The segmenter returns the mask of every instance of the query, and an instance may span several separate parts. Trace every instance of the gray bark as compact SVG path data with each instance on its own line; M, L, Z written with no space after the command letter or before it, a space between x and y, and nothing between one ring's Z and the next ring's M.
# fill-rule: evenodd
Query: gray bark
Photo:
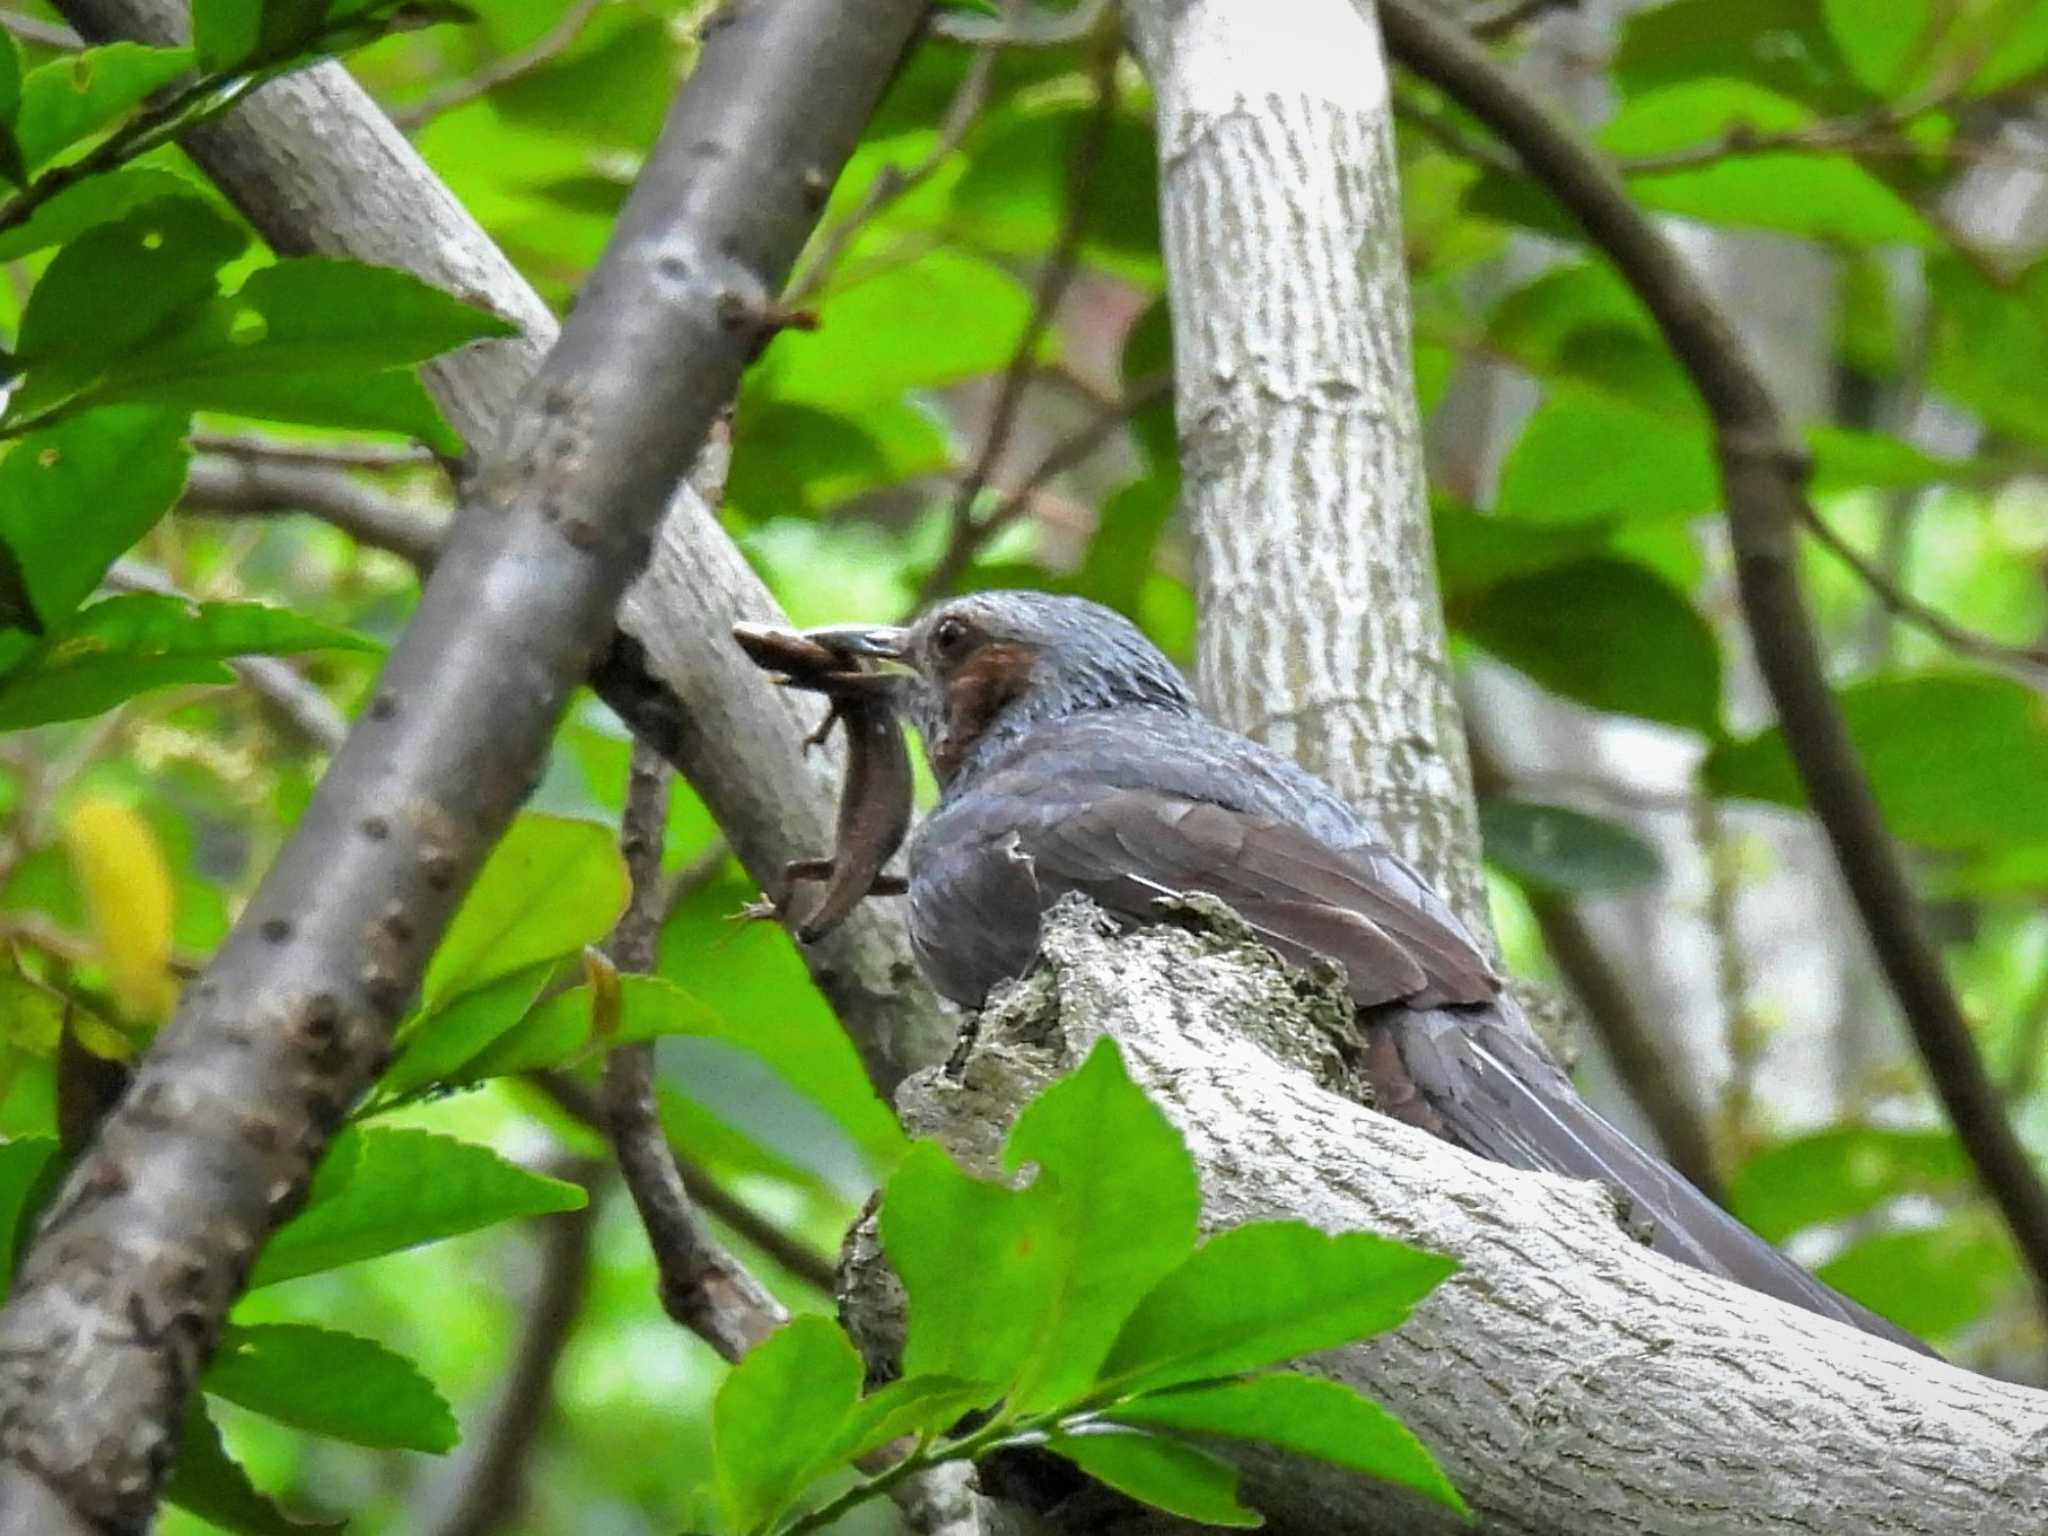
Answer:
M227 119L190 138L193 156L275 248L288 252L315 250L400 268L486 305L523 326L519 339L475 345L429 365L428 384L459 433L479 446L495 439L503 411L555 340L557 323L537 295L344 69L329 63L271 83ZM657 745L703 798L752 878L778 893L784 864L831 847L837 747L808 756L801 740L816 720L770 688L729 642L731 621L785 622L778 605L696 493L681 485L639 582L618 615L625 644L611 647L599 679L602 694L638 734ZM868 903L842 928L804 953L812 974L848 1029L878 1089L886 1093L905 1072L943 1056L952 1026L914 969L900 915L890 903ZM185 7L177 0L61 0L65 16L89 39L125 37L162 42L186 36Z
M1949 1367L1662 1259L1629 1237L1599 1187L1502 1169L1361 1107L1348 1096L1324 1025L1350 1013L1341 996L1291 975L1226 917L1109 937L1094 911L1074 904L1053 914L1040 970L997 1000L954 1065L913 1076L897 1096L908 1130L937 1137L968 1166L988 1171L1017 1108L1106 1034L1116 1038L1133 1075L1185 1135L1202 1180L1207 1228L1296 1216L1328 1230L1375 1230L1457 1258L1462 1266L1397 1333L1314 1359L1307 1368L1352 1384L1395 1410L1435 1452L1478 1517L1470 1527L1409 1495L1323 1468L1250 1459L1245 1493L1280 1533L1477 1531L1500 1536L1737 1536L1794 1529L1817 1536L1963 1536L2048 1529L2048 1395ZM888 1346L891 1299L871 1267L860 1273L849 1314L867 1340ZM1104 1531L1100 1518L1063 1522L1053 1510L1055 1528Z
M1334 785L1444 892L1475 932L1490 935L1464 740L1451 687L1426 504L1423 456L1413 389L1406 285L1387 73L1371 12L1347 0L1133 0L1125 7L1132 39L1156 93L1163 247L1172 317L1185 505L1196 539L1201 620L1198 682L1205 705L1221 721L1290 754Z
M708 39L569 324L510 410L411 623L298 828L229 938L142 1062L133 1085L54 1197L0 1320L0 1510L54 1490L64 1511L33 1526L43 1536L143 1529L173 1455L180 1416L261 1243L299 1202L325 1144L388 1055L392 1030L469 883L538 775L553 729L648 549L664 504L732 392L756 340L754 324L782 283L923 9L917 0L796 0L736 10Z

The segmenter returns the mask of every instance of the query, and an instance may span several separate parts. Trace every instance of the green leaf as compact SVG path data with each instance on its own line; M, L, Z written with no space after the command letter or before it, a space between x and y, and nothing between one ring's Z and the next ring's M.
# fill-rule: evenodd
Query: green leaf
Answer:
M1004 368L1015 349L1030 313L1030 297L1016 279L995 264L962 252L938 248L912 262L831 291L820 304L816 332L787 331L772 342L760 365L763 389L778 398L842 412L894 399L909 390L936 388Z
M458 994L536 962L571 953L604 937L623 912L631 884L612 829L595 822L527 812L517 819L486 862L429 968L423 991L426 1007L436 1009Z
M1453 625L1485 649L1553 691L1597 709L1638 716L1715 736L1720 728L1720 651L1711 631L1683 595L1642 566L1623 560L1596 558L1496 584L1452 612Z
M1897 438L1877 433L1825 426L1808 428L1806 437L1813 452L1812 490L1821 496L1862 488L1909 488L1955 481L1972 475L1974 467L1966 462L1938 459Z
M31 71L24 82L17 138L28 165L39 166L64 149L110 123L191 68L195 59L191 49L152 47L124 41L86 49L54 59Z
M1694 517L1716 509L1721 488L1704 429L1579 390L1559 391L1527 423L1503 466L1496 512L1549 524Z
M192 27L195 52L200 66L210 73L223 73L252 56L259 46L266 6L263 0L192 0Z
M587 983L566 990L542 1004L448 1075L446 1080L459 1083L565 1065L594 1045L596 993ZM616 978L618 1013L603 1043L618 1046L672 1036L724 1039L744 1049L750 1047L752 1031L736 1027L674 982L659 976L624 975Z
M1545 892L1564 894L1621 889L1659 879L1663 869L1656 850L1619 823L1562 806L1489 796L1480 803L1480 820L1486 857L1524 885Z
M1733 1214L1774 1245L1809 1227L1860 1216L1891 1199L1907 1194L1949 1193L1969 1185L1972 1168L1952 1133L1850 1125L1832 1127L1778 1144L1749 1159L1731 1179L1730 1192Z
M520 1217L581 1208L587 1199L580 1186L523 1170L486 1148L417 1129L349 1129L339 1135L346 1176L324 1185L318 1180L308 1206L274 1235L256 1265L250 1286L267 1285L368 1259Z
M1197 1234L1201 1196L1192 1161L1177 1130L1130 1079L1114 1040L1098 1039L1080 1069L1049 1087L1019 1115L1006 1141L1002 1167L1012 1174L1033 1163L1038 1171L1023 1199L1038 1212L1043 1240L1056 1249L1053 1285L1030 1357L1010 1396L1013 1410L1028 1414L1069 1401L1091 1381L1120 1326L1150 1288L1189 1257Z
M988 1402L988 1388L982 1383L941 1376L901 1377L861 1399L842 1425L832 1459L853 1462L906 1435L937 1434L951 1429L964 1415Z
M89 378L67 368L54 388L88 389L95 400L146 399L269 419L406 432L442 447L454 441L409 370L410 365L474 340L513 334L514 326L399 271L329 258L307 257L276 264L253 273L236 294L189 305ZM47 404L44 391L36 394L34 408Z
M19 439L0 462L0 537L17 562L43 628L62 623L93 592L117 557L135 543L174 504L184 485L189 456L183 441L187 421L182 415L153 408L125 407L90 413Z
M140 206L114 222L87 229L57 252L24 309L16 361L30 372L30 381L9 405L10 415L28 415L79 389L152 338L176 326L216 295L218 269L245 250L248 235L198 198L178 196Z
M1671 83L1717 77L1753 82L1833 113L1868 104L1867 94L1858 85L1828 33L1816 0L1678 0L1632 12L1622 26L1614 63L1615 81L1629 98Z
M451 1408L413 1362L371 1340L304 1324L229 1325L202 1382L202 1390L297 1428L366 1446L443 1453L455 1445L459 1436Z
M1326 1235L1302 1222L1253 1223L1216 1235L1148 1294L1121 1330L1102 1366L1100 1378L1127 1393L1241 1373L1349 1343L1399 1325L1423 1297L1456 1268L1456 1262L1368 1232Z
M1859 80L1873 92L1883 96L1904 84L1910 64L1926 45L1931 17L1930 0L1889 0L1875 7L1866 0L1820 0L1829 33Z
M908 1302L903 1367L908 1376L939 1375L986 1382L991 1401L1023 1368L1036 1341L1047 1298L1057 1280L1058 1259L1034 1211L1019 1193L967 1176L932 1142L913 1144L887 1185L881 1211L880 1236L890 1262L903 1282Z
M119 220L136 209L170 198L189 198L201 191L197 185L168 170L149 165L131 165L69 185L37 208L22 225L0 232L0 261L11 261L40 250L71 241L89 228Z
M727 504L755 520L788 515L816 516L855 496L945 468L951 458L943 429L926 411L909 402L888 402L855 412L832 411L811 404L765 399L749 390L735 423L733 469L727 488Z
M1054 245L1066 220L1071 161L1081 136L1095 131L1096 104L1068 100L1039 109L1006 113L989 125L971 150L966 169L952 189L951 210L957 228L972 240L1003 251L1043 253ZM1157 270L1160 239L1154 144L1149 122L1118 112L1104 134L1081 227L1084 252L1135 264L1140 274Z
M403 1097L435 1083L473 1081L460 1070L525 1017L558 963L556 959L544 959L462 992L411 1021L400 1031L400 1054L380 1080L379 1093L385 1100Z
M1630 192L1650 209L1727 227L1763 229L1861 247L1932 245L1936 232L1910 203L1871 173L1847 158L1788 152L1741 155L1691 169L1632 175L1628 184Z
M0 1143L0 1295L4 1295L11 1282L17 1252L21 1252L28 1237L27 1224L32 1209L38 1204L59 1145L55 1138L29 1137Z
M1283 1371L1245 1380L1198 1386L1143 1396L1105 1411L1115 1422L1256 1441L1409 1488L1464 1514L1467 1507L1427 1448L1388 1410L1339 1382Z
M1054 1433L1045 1441L1045 1448L1067 1459L1085 1473L1121 1493L1174 1515L1214 1526L1253 1528L1264 1523L1260 1516L1237 1501L1237 1471L1224 1462L1182 1442L1131 1429L1091 1428L1087 1433Z
M752 1531L790 1505L814 1477L833 1463L843 1426L854 1410L864 1374L860 1357L837 1324L821 1315L794 1318L743 1357L721 1385L712 1407L712 1443L717 1486L730 1529Z
M522 71L490 92L491 105L507 120L552 134L571 136L580 148L646 149L654 141L678 80L685 71L674 32L662 16L636 15L619 20L610 30L592 25L583 43L567 57L540 69Z
M202 1398L194 1396L187 1405L179 1448L164 1493L165 1500L237 1536L302 1536L343 1531L345 1521L300 1521L285 1515L271 1499L257 1490L244 1469L227 1453L218 1428L207 1412Z
M1927 260L1931 330L1928 374L1936 390L1984 418L1988 426L2038 441L2048 441L2048 392L2042 389L2038 362L2048 349L2048 260L2038 260L2010 282L1996 285L1958 256L1934 255Z
M2020 684L1983 673L1878 677L1837 692L1846 723L1890 829L1896 835L1936 848L1967 850L2048 840L2048 799L2039 789L2048 779L2048 708L2039 695ZM1780 730L1717 746L1703 765L1704 783L1716 795L1804 805L1804 793Z
M315 622L290 611L254 603L198 603L152 594L131 594L96 602L49 631L41 645L0 679L0 731L88 716L147 689L170 683L232 682L219 658L255 654L279 654L318 648L370 650L375 646L364 637Z
M1859 1240L1815 1272L1819 1279L1913 1333L1934 1339L1957 1333L1985 1316L1995 1304L2020 1289L2024 1281L2009 1240L1999 1231L1969 1217L1960 1218L1929 1228L1879 1233Z

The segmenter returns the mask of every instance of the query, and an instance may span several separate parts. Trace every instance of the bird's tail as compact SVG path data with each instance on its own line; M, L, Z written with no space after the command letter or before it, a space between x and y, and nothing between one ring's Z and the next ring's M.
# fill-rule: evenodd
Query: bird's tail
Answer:
M1923 1341L1829 1287L1723 1210L1669 1165L1641 1148L1583 1101L1510 1002L1479 1009L1417 1011L1387 1022L1397 1031L1404 1061L1449 1139L1479 1155L1519 1168L1599 1181L1626 1198L1656 1252L1826 1317L1923 1352L1933 1353Z

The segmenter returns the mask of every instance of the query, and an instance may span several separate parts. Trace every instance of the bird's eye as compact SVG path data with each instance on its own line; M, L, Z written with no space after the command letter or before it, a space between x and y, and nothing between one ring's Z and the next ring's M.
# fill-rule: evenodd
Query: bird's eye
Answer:
M949 615L941 620L934 626L931 639L934 652L941 660L954 660L966 649L971 633L970 628L963 620Z

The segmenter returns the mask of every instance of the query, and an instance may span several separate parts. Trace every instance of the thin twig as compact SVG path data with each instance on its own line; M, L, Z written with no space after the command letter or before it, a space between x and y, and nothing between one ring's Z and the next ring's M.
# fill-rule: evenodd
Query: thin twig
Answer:
M615 1047L605 1062L602 1093L604 1115L622 1172L648 1235L660 1277L659 1296L668 1315L712 1346L726 1360L734 1362L788 1318L782 1306L703 1228L678 1168L659 1117L653 1043L646 1041ZM669 768L661 756L643 743L635 743L621 845L633 878L633 896L611 939L611 955L622 971L643 972L652 969L663 898L659 865L667 817Z
M671 1152L691 1200L791 1276L828 1295L834 1290L836 1272L832 1258L805 1240L780 1229L671 1144ZM570 1115L600 1132L604 1129L603 1108L599 1099L579 1079L560 1072L539 1072L528 1079Z
M1576 9L1580 0L1503 0L1489 7L1478 7L1459 18L1470 34L1484 41L1497 41L1507 37L1527 23L1541 18L1550 12Z
M344 467L249 456L208 455L193 459L181 504L187 511L232 516L267 516L302 511L326 521L363 544L395 553L425 573L430 569L447 531L447 521L379 492Z
M538 1287L524 1311L525 1324L513 1361L487 1422L464 1445L460 1484L435 1529L435 1536L491 1536L511 1526L525 1504L534 1444L554 1407L554 1378L581 1311L588 1285L604 1170L598 1163L578 1161L547 1171L584 1187L589 1198L583 1207L534 1219L533 1228L539 1239L541 1273Z
M409 106L390 112L394 124L409 133L441 114L467 104L542 67L572 45L598 10L610 0L576 0L547 32L526 47L500 57L468 77L453 82Z
M1078 466L1105 445L1114 433L1137 414L1172 396L1172 376L1163 374L1141 382L1124 397L1104 405L1084 425L1053 445L1017 486L1002 497L985 515L954 536L922 581L914 605L920 607L950 592L990 541L1030 511L1038 494L1056 477Z
M1909 593L1879 565L1853 546L1808 503L1803 510L1803 521L1815 539L1855 574L1893 618L1919 629L1957 652L1991 663L2020 668L2039 678L2048 673L2048 647L2030 647L2004 643L1953 621Z
M858 236L892 205L933 176L960 147L979 120L987 104L998 47L982 47L971 60L939 124L935 138L924 156L906 168L890 162L877 170L858 204L843 218L818 232L798 272L786 287L782 302L784 309L801 310L835 274L839 263Z
M1008 446L1025 392L1035 372L1036 356L1075 273L1104 148L1117 106L1116 71L1121 41L1112 35L1097 51L1094 70L1095 104L1083 123L1069 157L1062 224L1036 285L1031 311L1002 379L979 455L958 486L950 509L951 532L947 547L921 587L920 601L949 588L990 535L978 530L974 507Z
M1743 610L1755 653L1814 813L1829 839L1876 956L1904 1014L1936 1091L2048 1304L2048 1190L2010 1125L1921 914L1826 676L1797 575L1797 529L1807 521L1804 456L1725 317L1654 223L1634 204L1616 172L1514 83L1483 49L1409 0L1380 0L1379 15L1391 54L1451 96L1515 150L1529 172L1546 186L1642 299L1701 393L1713 425Z
M1768 1038L1752 999L1752 986L1739 924L1741 885L1739 852L1717 802L1703 794L1694 801L1693 837L1706 867L1707 887L1704 915L1713 943L1715 986L1731 1068L1719 1102L1724 1141L1740 1159L1757 1149L1756 1080Z
M193 447L203 452L264 461L374 469L386 469L430 465L437 462L431 450L417 444L396 444L365 440L342 439L329 441L279 438L255 433L194 432L188 437Z

